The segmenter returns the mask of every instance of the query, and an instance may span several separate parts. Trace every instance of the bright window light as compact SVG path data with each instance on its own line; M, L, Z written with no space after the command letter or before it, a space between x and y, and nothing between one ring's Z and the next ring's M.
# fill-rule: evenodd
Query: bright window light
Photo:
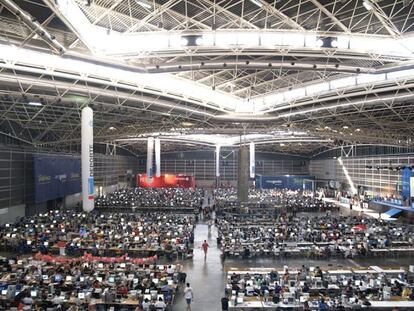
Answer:
M215 35L212 33L206 33L202 35L202 43L199 45L208 46L213 46L215 42Z
M283 45L294 46L303 47L305 43L305 38L303 34L297 33L284 33L282 37L282 43Z
M305 46L307 47L316 48L314 47L319 47L322 45L318 46L317 41L318 43L318 37L315 35L306 35L305 38Z
M386 80L386 75L384 74L361 74L357 76L357 84L362 84Z
M350 187L351 193L354 194L352 195L357 194L357 190L347 169L343 162L342 158L340 157L336 160L338 161L340 166L341 166L343 172Z
M295 89L288 91L284 92L284 97L286 101L289 101L298 98L306 96L305 88L297 88L299 89Z
M257 32L251 33L247 32L245 33L241 33L237 34L237 43L240 45L259 46L259 35Z
M282 35L278 33L262 33L261 36L261 45L264 46L271 47L278 46L282 45Z
M216 32L216 46L222 46L237 45L237 36L234 34L236 33L222 32Z
M344 49L348 49L349 47L349 37L347 36L337 36L336 38L337 44L337 48Z
M391 72L387 73L387 78L390 79L396 79L408 77L414 77L414 69L409 69L407 70L401 70L393 72Z
M329 83L325 82L321 83L319 83L307 86L306 87L306 94L309 96L324 92L325 91L329 91Z
M332 89L344 88L346 87L355 86L356 84L356 78L354 77L346 77L348 78L344 78L330 81L330 85Z

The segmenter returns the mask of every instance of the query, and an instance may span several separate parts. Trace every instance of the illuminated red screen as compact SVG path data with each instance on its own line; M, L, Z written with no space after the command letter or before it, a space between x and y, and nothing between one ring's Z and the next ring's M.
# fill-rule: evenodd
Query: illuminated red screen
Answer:
M180 175L168 174L162 175L159 177L153 176L151 182L148 182L146 174L137 174L137 186L144 188L195 188L195 180L194 176L187 175L183 175L179 174Z

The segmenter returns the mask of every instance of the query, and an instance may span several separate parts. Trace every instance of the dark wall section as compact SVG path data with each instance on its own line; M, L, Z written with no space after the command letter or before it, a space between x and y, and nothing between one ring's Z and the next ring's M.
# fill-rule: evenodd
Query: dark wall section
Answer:
M9 146L0 146L0 209L2 209L23 204L26 204L26 214L35 214L41 212L46 211L49 206L45 203L35 204L34 170L34 155L46 155L50 154L28 149L14 149ZM117 184L121 181L126 182L128 174L132 176L137 173L139 162L137 157L130 156L95 154L94 160L95 176L95 185L98 187L102 186L106 187ZM79 155L74 156L79 158Z
M161 158L161 170L162 174L185 174L195 176L197 186L211 186L215 180L215 152L211 150L206 151L196 151L180 152L162 153ZM309 175L309 160L306 158L288 155L284 155L275 153L266 153L256 152L256 174L263 175ZM227 182L234 183L237 179L237 173L238 153L236 149L223 149L220 154L220 180L225 186ZM140 172L144 173L146 165L146 158L140 159Z

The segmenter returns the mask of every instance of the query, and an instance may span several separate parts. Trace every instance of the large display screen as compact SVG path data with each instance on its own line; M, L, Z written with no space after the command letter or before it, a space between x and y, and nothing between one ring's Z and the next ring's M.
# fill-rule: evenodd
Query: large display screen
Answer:
M316 179L314 176L304 175L293 175L291 176L287 175L273 176L266 176L256 175L256 188L265 189L284 189L297 190L301 190L305 187L306 190L312 190L312 182L309 181Z
M137 186L144 188L172 188L170 187L177 188L195 188L195 177L187 175L182 175L166 174L159 177L153 176L149 182L146 174L137 174Z
M70 194L81 193L81 165L80 158L66 156L40 155L34 155L35 201L35 202L40 203L59 198L62 198Z

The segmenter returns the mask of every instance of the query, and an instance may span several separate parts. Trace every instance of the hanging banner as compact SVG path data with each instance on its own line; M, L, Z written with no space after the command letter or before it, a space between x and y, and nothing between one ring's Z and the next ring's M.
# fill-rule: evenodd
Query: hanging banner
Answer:
M249 164L250 172L250 178L255 178L255 145L252 141L250 144L250 166Z
M155 161L156 173L156 177L160 177L161 175L161 158L160 152L161 152L160 148L161 148L160 144L160 140L161 139L157 138L155 140Z
M219 166L220 162L220 145L216 145L216 153L215 151L216 159L216 177L220 177L220 164Z
M83 210L86 212L91 212L94 208L94 169L93 146L93 111L90 107L86 107L82 109L81 122L81 162L82 184L82 192Z
M410 179L412 175L412 171L408 168L404 168L402 172L402 176L401 180L402 186L402 194L403 200L406 200L410 198Z
M154 143L154 139L151 137L149 137L147 141L147 167L146 165L147 179L150 183L153 176L153 155Z

